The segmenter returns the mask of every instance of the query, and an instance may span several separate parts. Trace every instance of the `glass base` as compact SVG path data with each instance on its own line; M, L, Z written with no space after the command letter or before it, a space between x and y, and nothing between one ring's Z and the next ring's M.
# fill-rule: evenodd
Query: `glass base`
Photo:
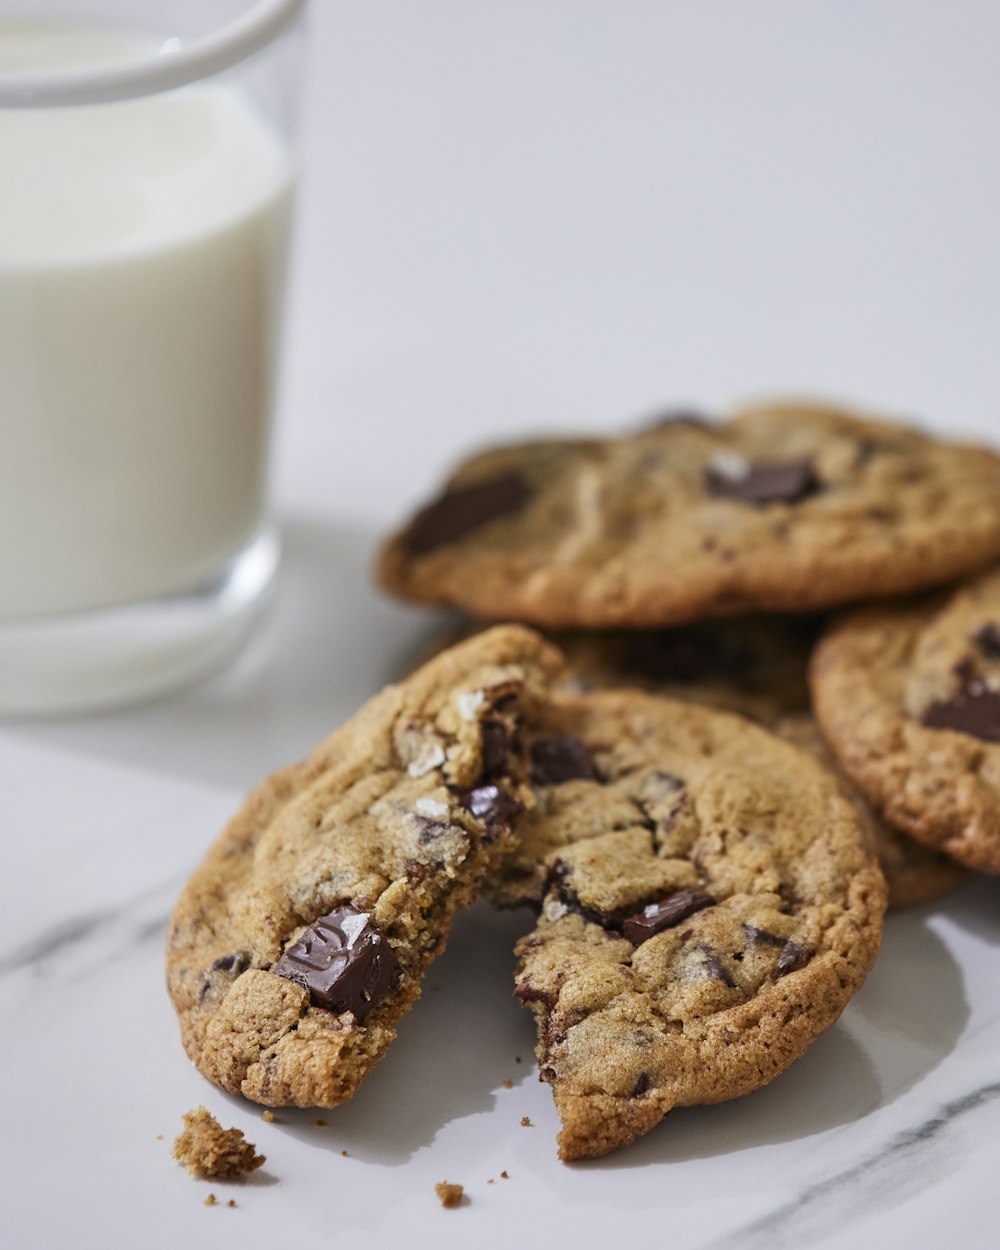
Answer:
M102 610L43 619L0 622L0 714L50 714L92 711L144 700L213 673L236 654L271 595L280 556L280 543L274 530L264 531L215 578L181 593Z

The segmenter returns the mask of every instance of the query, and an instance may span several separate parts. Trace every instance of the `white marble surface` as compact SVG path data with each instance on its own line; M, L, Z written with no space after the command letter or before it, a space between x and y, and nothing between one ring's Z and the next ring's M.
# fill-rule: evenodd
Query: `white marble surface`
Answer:
M357 1099L318 1129L306 1114L271 1125L208 1086L184 1061L161 984L161 934L174 893L241 792L268 770L299 755L395 673L430 628L426 617L381 600L367 580L372 545L464 446L529 429L607 428L668 401L723 406L742 397L787 390L837 396L927 420L939 430L1000 439L1000 370L995 344L1000 292L1000 164L995 157L1000 9L984 0L951 7L931 1L635 0L421 0L314 3L303 132L306 163L273 494L287 545L281 592L272 620L237 666L213 681L141 708L59 722L12 722L0 736L0 1003L6 1088L0 1124L4 1246L137 1247L324 1242L358 1230L421 1245L529 1245L558 1218L570 1248L637 1242L685 1246L995 1247L1000 1209L989 1147L1000 1127L998 883L980 882L943 906L893 918L874 975L837 1026L772 1088L724 1107L679 1113L632 1149L601 1164L564 1168L553 1158L554 1112L530 1065L531 1023L509 997L509 948L518 920L470 913L393 1051ZM203 1208L203 1191L168 1159L181 1111L201 1101L250 1132L269 1159L264 1175L237 1192L238 1210ZM444 1176L467 1184L470 1206L442 1213L430 1187Z
M594 1164L565 1166L554 1158L556 1119L547 1088L534 1079L532 1021L511 996L510 946L528 919L478 906L463 918L389 1054L351 1103L330 1113L279 1111L273 1125L260 1120L260 1109L212 1088L184 1058L162 982L162 947L168 913L182 880L236 799L228 791L80 758L0 734L0 818L9 838L0 921L0 1069L8 1074L3 1113L4 1244L18 1250L59 1246L134 1247L319 1244L364 1233L368 1244L453 1247L539 1244L558 1228L559 1244L590 1250L617 1244L674 1244L690 1250L781 1250L785 1247L994 1247L998 1214L994 1144L1000 1129L1000 914L997 882L980 881L941 906L892 917L874 972L838 1024L773 1086L727 1105L680 1111L627 1151ZM195 1182L169 1158L182 1111L200 1103L247 1133L268 1160L246 1184ZM450 1213L439 1208L432 1185L445 1178L465 1184L470 1203ZM209 1191L238 1208L203 1207Z

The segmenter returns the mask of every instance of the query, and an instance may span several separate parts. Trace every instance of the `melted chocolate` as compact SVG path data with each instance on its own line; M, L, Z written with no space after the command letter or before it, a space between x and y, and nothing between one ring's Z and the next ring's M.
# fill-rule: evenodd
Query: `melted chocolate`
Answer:
M314 1005L336 1013L351 1012L359 1022L390 992L398 987L402 973L398 960L381 931L369 922L369 914L346 904L315 921L296 943L288 948L273 967L273 972L306 988Z
M533 491L523 476L516 472L508 472L470 485L453 488L426 507L416 516L403 537L403 544L409 555L420 555L452 542L492 521L521 511L533 495Z

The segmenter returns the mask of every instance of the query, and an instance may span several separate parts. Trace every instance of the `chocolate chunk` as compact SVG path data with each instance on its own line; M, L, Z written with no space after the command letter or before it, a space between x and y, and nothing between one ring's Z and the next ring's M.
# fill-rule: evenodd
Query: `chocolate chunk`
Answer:
M795 503L814 493L820 487L812 462L809 458L789 462L745 461L738 457L717 459L705 469L705 481L709 494L716 498L751 504Z
M510 745L510 736L504 723L498 720L484 720L481 725L482 759L483 781L490 781L503 774L506 770Z
M923 715L922 722L925 727L961 732L989 742L1000 742L1000 692L991 690L981 683L975 683L960 691L950 699L933 703Z
M714 905L715 901L709 894L693 889L683 889L657 903L648 905L643 911L626 919L622 926L623 936L637 946L659 933L679 923L701 909Z
M496 784L489 784L458 794L459 802L475 817L485 823L488 833L494 833L498 828L508 826L512 820L524 810L524 805L515 797Z
M681 684L698 682L714 676L736 677L753 667L754 655L744 643L731 635L700 627L637 632L627 639L622 663L630 671L655 680L676 682Z
M748 942L755 945L768 945L782 947L786 944L787 939L769 931L744 922L742 927Z
M306 987L314 1004L336 1013L352 1012L359 1023L379 1001L399 985L402 973L398 960L381 931L369 922L369 914L346 904L315 921L296 943L289 947L273 967L272 972Z
M410 555L422 554L452 542L496 519L519 512L532 497L533 491L522 475L512 471L470 485L453 488L419 512L404 535L403 544Z
M1000 626L991 622L979 628L973 635L973 640L987 659L1000 659Z
M652 1082L649 1073L643 1071L637 1079L633 1087L631 1094L632 1097L641 1097L650 1087Z
M780 954L773 974L775 979L779 978L802 967L807 962L811 955L811 951L805 946L793 940L789 940L783 948Z
M226 972L238 975L247 970L251 964L251 959L245 951L239 951L220 956L210 964L205 973Z
M706 945L699 946L703 956L703 966L708 976L721 982L729 988L735 988L736 983L730 972L721 962L716 952Z
M598 776L587 748L578 738L570 736L536 740L531 747L531 778L534 783L540 785L560 784L574 779L597 780Z

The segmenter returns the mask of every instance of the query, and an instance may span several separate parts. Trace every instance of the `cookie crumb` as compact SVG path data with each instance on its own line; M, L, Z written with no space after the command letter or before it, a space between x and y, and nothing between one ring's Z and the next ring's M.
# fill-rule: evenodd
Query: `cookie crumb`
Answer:
M531 1120L528 1116L522 1116L520 1123L522 1127L533 1127Z
M495 1183L494 1178L488 1178L487 1183L491 1185Z
M196 1110L184 1113L184 1130L175 1140L172 1153L174 1158L185 1165L192 1175L201 1178L230 1179L246 1175L263 1165L266 1157L255 1154L255 1146L245 1140L243 1133L234 1127L225 1131L203 1105Z
M435 1190L442 1206L449 1209L456 1207L463 1203L464 1190L462 1185L443 1181L435 1185Z
M204 1200L204 1205L208 1206L212 1206L216 1205L217 1201L215 1194L210 1192Z
M341 1156L347 1158L345 1157L349 1157L349 1152L345 1149L341 1151Z
M508 1077L504 1078L502 1084L504 1089L512 1089L512 1079Z
M226 1208L236 1208L237 1204L234 1199L229 1199L226 1204Z
M515 1063L521 1064L522 1060L521 1056L515 1056Z
M327 1120L320 1118L316 1118L314 1121L315 1126L322 1127L327 1126L328 1122Z
M164 1139L164 1135L162 1134L157 1134L156 1136L156 1140L162 1140Z
M272 1110L264 1110L262 1113L262 1119L268 1123L274 1123L276 1118Z
M505 1170L500 1173L501 1178L504 1179L509 1179L509 1175L507 1171Z

